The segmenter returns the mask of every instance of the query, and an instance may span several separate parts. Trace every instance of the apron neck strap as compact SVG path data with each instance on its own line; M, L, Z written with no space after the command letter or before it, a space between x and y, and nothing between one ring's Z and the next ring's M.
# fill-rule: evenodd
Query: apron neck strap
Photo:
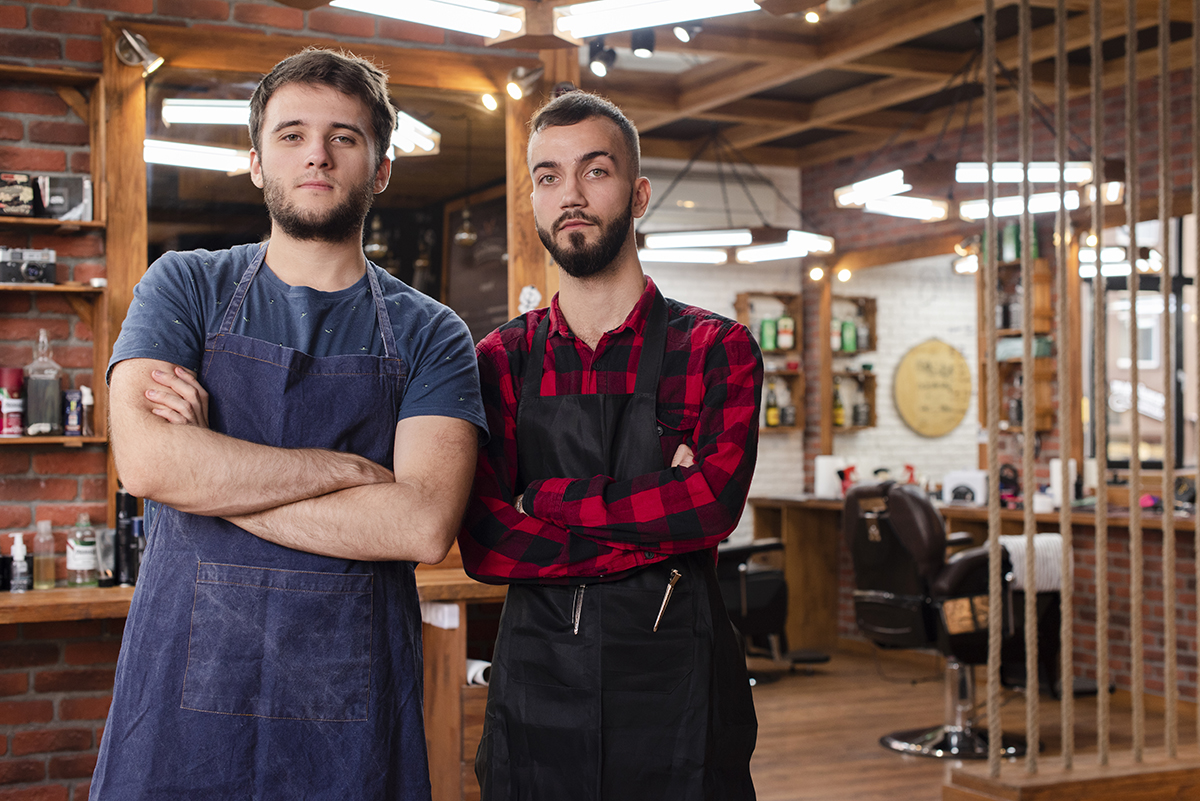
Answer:
M642 352L639 357L634 393L656 397L659 378L666 341L667 316L665 299L656 288L653 304L644 327ZM524 372L521 399L540 397L546 342L549 328L550 314L549 310L536 329L529 353L529 361Z

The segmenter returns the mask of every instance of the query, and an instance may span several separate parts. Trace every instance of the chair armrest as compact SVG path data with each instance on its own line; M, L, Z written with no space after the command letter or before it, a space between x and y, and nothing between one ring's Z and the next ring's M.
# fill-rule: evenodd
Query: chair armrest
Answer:
M970 547L975 544L972 536L969 532L961 531L948 533L946 540L947 547Z
M931 587L931 596L935 599L941 599L988 593L988 546L980 546L960 551L948 558L945 565L935 578Z

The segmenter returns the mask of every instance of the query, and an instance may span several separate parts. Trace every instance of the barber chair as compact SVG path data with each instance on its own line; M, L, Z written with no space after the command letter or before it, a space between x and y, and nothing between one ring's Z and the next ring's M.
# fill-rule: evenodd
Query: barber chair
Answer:
M843 538L852 558L855 578L854 605L858 629L880 648L937 649L946 658L945 719L941 725L895 732L881 737L881 745L906 754L955 759L986 759L989 733L972 725L976 710L974 666L987 662L988 625L1002 625L1006 637L1011 634L1010 601L1006 578L1002 608L989 615L987 547L968 548L946 557L947 540L943 519L927 498L914 486L887 482L853 487L846 495L843 520ZM1013 757L1025 753L1026 745L1022 737L1002 734L1002 756ZM1000 570L1007 577L1012 568L1005 553Z
M785 630L788 604L788 592L783 570L754 558L773 552L783 552L783 543L779 538L753 540L744 544L719 546L717 571L718 581L726 609L734 626L742 637L747 655L766 656L776 663L794 670L800 665L822 664L830 660L829 654L809 649L788 650ZM761 683L777 679L778 675L751 671L751 683Z

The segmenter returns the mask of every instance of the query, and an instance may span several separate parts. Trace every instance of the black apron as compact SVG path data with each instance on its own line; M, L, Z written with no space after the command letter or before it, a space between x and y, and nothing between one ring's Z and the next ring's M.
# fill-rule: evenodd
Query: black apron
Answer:
M484 732L475 763L484 801L662 801L704 799L731 801L755 798L749 766L758 728L742 652L721 600L711 551L676 555L619 576L582 578L574 585L513 584L508 591L495 648ZM657 292L647 326L633 395L588 394L541 397L540 390L549 314L537 328L524 374L517 419L519 491L535 479L607 475L622 481L666 468L657 435L656 395L666 336L666 305ZM681 573L657 630L653 631L672 569Z

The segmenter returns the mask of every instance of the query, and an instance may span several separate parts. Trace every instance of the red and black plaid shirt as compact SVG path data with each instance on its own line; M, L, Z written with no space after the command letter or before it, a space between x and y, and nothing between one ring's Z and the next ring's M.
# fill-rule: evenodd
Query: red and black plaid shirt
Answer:
M525 314L486 336L477 347L482 393L491 437L477 464L473 494L459 539L465 570L477 580L492 583L565 583L573 578L606 576L663 559L672 554L714 548L735 526L745 504L757 455L758 415L763 370L760 351L745 326L715 314L667 299L668 326L657 397L663 470L621 482L605 476L535 480L523 491L523 515L514 509L518 463L516 419L524 372L535 330L544 315L550 314L541 394L633 393L646 322L657 289L649 278L645 291L623 324L603 336L594 352L571 332L554 297L550 307ZM694 451L694 467L667 468L677 447L684 442Z

